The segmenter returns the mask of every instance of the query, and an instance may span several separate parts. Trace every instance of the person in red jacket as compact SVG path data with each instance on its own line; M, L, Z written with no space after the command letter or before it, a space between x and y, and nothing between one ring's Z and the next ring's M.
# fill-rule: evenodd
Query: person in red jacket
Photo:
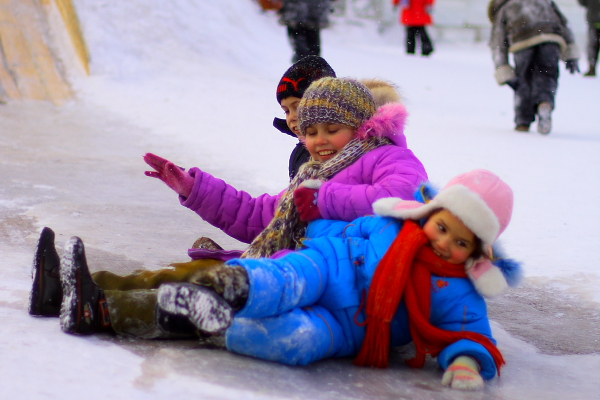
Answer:
M401 6L402 10L400 21L406 28L406 51L410 54L415 54L416 39L418 35L420 38L422 55L427 56L433 52L433 45L426 31L426 25L432 24L433 20L431 14L431 10L435 0L392 0L395 7Z

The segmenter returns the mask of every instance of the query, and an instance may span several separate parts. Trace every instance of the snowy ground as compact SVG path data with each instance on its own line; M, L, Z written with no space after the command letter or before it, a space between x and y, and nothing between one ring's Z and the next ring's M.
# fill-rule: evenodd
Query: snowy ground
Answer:
M380 36L373 24L342 20L323 34L323 54L340 76L388 78L400 86L411 114L406 132L410 146L423 161L433 182L443 185L451 176L476 168L489 168L507 181L516 193L513 220L502 240L507 253L525 263L526 280L523 287L489 303L494 331L508 363L502 374L480 393L459 393L440 387L441 373L433 363L418 372L403 366L400 353L390 371L354 368L349 360L331 360L298 369L242 357L187 341L147 342L103 336L80 338L61 333L56 319L32 318L25 313L30 283L30 265L37 236L44 225L56 230L60 246L73 234L83 237L91 267L124 272L139 268L154 268L185 259L188 246L199 236L210 236L231 250L242 246L179 205L177 198L160 182L144 177L143 153L151 151L186 167L198 166L255 195L280 190L287 184L287 158L295 142L270 126L272 117L282 115L274 96L276 82L289 64L290 53L284 30L271 15L259 13L250 1L189 2L181 0L138 0L120 3L76 0L77 7L92 56L92 77L73 79L80 98L60 108L41 103L12 103L0 107L0 338L0 393L3 398L104 398L109 395L133 398L161 398L182 395L211 399L332 398L369 399L401 398L424 399L600 399L600 271L600 160L599 80L570 75L562 68L552 134L545 138L534 131L524 135L513 131L512 97L509 88L495 86L489 50L484 44L436 42L436 51L430 59L403 54L401 29L393 27Z

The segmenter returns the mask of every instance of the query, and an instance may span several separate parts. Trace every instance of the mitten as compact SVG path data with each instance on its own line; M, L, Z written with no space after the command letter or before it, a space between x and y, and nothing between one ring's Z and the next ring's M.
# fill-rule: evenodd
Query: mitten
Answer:
M484 382L479 372L480 368L477 362L472 358L468 356L458 356L452 363L445 372L442 378L442 385L449 386L454 389L465 390L478 390L484 388Z
M576 59L566 60L566 66L567 70L569 70L571 74L575 74L575 72L579 73L580 71L578 64L578 60Z
M318 191L323 182L319 180L305 180L294 192L294 201L301 220L307 222L322 218L318 206Z
M194 183L194 178L182 168L177 166L169 161L151 153L147 153L144 157L144 161L156 171L145 171L145 176L153 177L161 180L175 192L184 197L188 197L192 190Z
M510 65L506 64L499 67L498 67L494 74L496 80L498 84L498 85L502 85L513 79L517 78L513 68Z

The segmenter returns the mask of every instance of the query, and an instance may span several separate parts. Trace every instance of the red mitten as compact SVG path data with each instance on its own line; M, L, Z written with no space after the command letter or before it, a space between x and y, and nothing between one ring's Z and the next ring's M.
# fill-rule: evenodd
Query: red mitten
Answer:
M318 206L318 191L323 182L319 180L314 180L310 179L303 182L294 192L294 201L301 220L307 222L322 218Z
M192 190L194 182L194 178L190 176L188 172L169 161L151 153L147 153L144 157L144 161L156 171L145 171L145 176L153 177L161 180L178 194L184 197L188 197Z

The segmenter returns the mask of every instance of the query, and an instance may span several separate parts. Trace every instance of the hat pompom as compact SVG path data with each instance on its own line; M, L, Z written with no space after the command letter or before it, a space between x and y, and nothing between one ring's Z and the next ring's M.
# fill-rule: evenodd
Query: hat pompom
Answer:
M492 298L502 293L509 287L517 287L521 282L523 278L522 266L518 261L500 256L500 250L495 245L491 255L498 257L491 260L482 257L478 260L472 260L468 261L466 266L467 274L477 290L483 297Z

